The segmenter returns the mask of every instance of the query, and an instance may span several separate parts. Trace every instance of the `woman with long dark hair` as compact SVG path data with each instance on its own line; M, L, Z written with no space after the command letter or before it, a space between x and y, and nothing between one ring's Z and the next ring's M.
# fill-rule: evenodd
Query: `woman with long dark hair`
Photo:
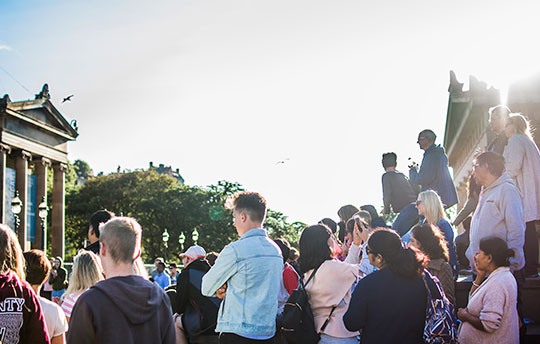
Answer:
M432 275L437 277L441 283L444 293L450 302L454 304L455 300L455 288L452 268L449 264L449 255L446 241L441 231L435 225L428 224L413 226L410 244L419 250L430 259L427 264L427 269Z
M345 326L349 331L362 331L361 338L361 344L410 343L423 343L423 332L426 316L427 293L423 279L423 272L426 265L426 258L414 248L404 248L399 236L395 231L388 229L377 229L370 236L367 243L367 251L371 264L379 269L359 281L351 299L349 307L343 318Z
M315 327L321 335L320 343L339 343L348 344L358 343L356 337L360 334L356 331L348 331L343 324L343 315L347 309L351 295L351 289L359 274L359 266L346 263L333 259L333 240L330 229L326 226L318 224L309 226L303 230L299 242L300 255L299 260L300 269L304 276L303 280L306 284L305 289L308 294L315 321ZM356 244L360 245L357 238L355 239Z
M0 342L5 343L49 343L49 338L47 332L44 318L39 301L30 286L25 280L25 275L24 270L25 264L22 251L14 231L5 225L0 224L0 337Z
M481 240L479 244L479 250L474 256L474 262L478 275L472 286L467 307L458 310L458 318L463 322L460 328L459 343L519 343L519 320L516 306L517 298L517 284L509 268L509 258L514 256L514 251L508 247L503 239L496 237L489 237Z

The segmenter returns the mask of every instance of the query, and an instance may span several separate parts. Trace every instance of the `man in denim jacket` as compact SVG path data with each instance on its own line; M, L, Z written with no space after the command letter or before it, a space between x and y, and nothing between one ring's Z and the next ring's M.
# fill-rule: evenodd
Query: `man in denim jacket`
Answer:
M268 236L266 232L262 227L266 214L266 202L260 194L253 192L240 192L231 197L227 202L226 206L233 210L234 224L240 239L226 246L221 252L213 267L203 277L201 290L203 295L211 297L216 296L224 299L220 307L217 321L216 332L220 332L220 343L273 343L273 339L276 329L275 322L278 306L278 294L281 284L283 263L280 249Z

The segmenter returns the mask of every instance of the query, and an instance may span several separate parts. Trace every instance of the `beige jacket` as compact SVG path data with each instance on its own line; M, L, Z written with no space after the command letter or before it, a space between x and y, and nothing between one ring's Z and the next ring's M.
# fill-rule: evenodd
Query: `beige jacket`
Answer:
M474 328L470 323L466 322L462 323L458 339L461 344L478 344L485 343L494 344L498 343L505 344L519 343L519 320L516 307L517 297L517 285L513 276L508 267L500 267L493 272L470 296L467 308L472 315L479 317L483 325L487 332L481 331Z
M351 332L346 329L343 322L343 316L349 306L351 295L351 288L356 281L359 274L359 266L333 260L327 260L320 266L315 275L306 287L317 330L319 331L326 320L327 320L333 306L337 306L333 313L331 318L323 333L333 337L346 338L358 336L359 332ZM314 270L310 270L304 274L304 284L314 271Z
M504 151L505 165L508 174L515 182L522 196L523 206L525 221L528 222L540 219L540 153L538 148L534 142L528 137L522 134L514 134L510 138Z

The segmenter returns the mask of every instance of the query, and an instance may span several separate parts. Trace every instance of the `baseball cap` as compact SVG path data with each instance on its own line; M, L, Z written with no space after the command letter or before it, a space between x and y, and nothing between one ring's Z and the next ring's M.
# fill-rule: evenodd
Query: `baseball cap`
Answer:
M180 254L179 257L187 257L193 260L195 260L201 257L205 257L206 253L204 249L200 246L195 245L188 248L185 253Z

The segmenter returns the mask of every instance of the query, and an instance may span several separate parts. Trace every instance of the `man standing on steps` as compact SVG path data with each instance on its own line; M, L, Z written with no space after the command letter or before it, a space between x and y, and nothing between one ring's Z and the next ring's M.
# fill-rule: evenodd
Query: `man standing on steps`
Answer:
M409 171L409 180L415 185L421 185L421 191L431 190L435 191L440 197L445 209L450 207L458 203L458 199L456 189L452 178L449 171L448 158L443 147L435 144L436 136L434 132L428 128L419 133L417 142L421 149L425 151L419 171L413 164Z
M231 343L237 344L248 343L274 343L273 339L276 329L276 317L278 309L278 295L280 288L282 276L283 262L280 249L268 236L266 232L262 227L266 214L266 202L262 196L255 192L240 192L229 198L226 205L233 210L234 224L240 239L228 245L222 250L213 267L207 272L202 281L202 294L210 297L215 296L223 298L220 308L216 330L220 335L219 340L220 344Z

